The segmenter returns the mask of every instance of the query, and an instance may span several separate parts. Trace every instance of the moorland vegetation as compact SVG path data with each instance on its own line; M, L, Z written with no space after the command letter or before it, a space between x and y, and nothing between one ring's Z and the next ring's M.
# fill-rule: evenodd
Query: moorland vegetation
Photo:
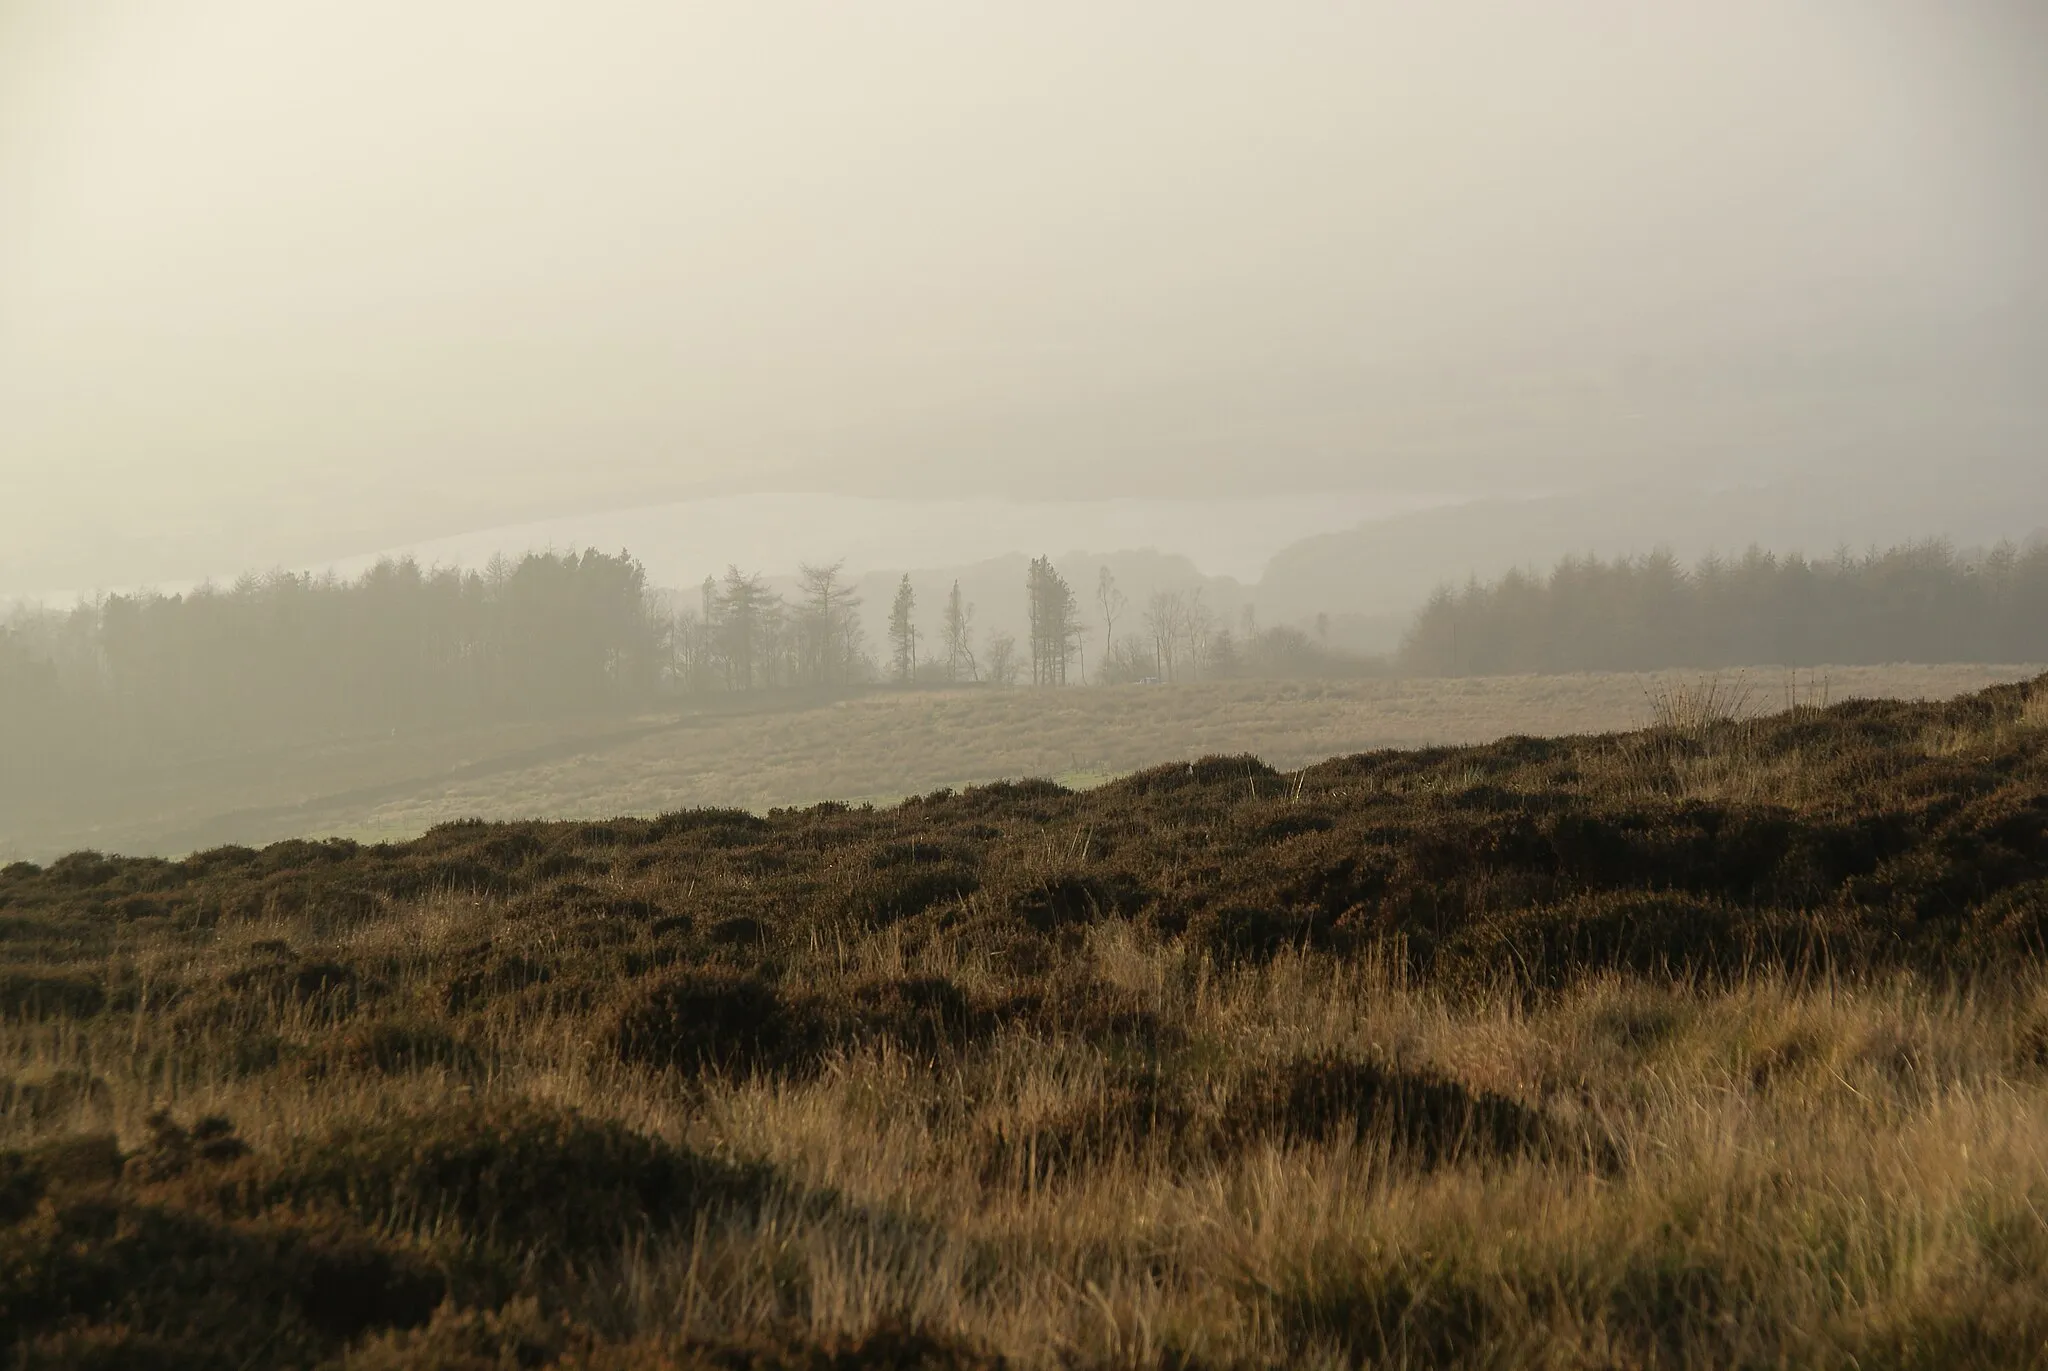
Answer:
M2048 683L2047 679L1937 704L1858 700L1740 719L1712 694L1668 692L1639 732L1356 755L1282 773L1248 756L1163 764L1081 794L1041 780L929 794L888 809L696 810L600 823L447 824L402 845L299 841L150 861L87 853L0 869L0 1335L18 1366L1721 1366L1958 1367L2036 1364L2048 1341Z

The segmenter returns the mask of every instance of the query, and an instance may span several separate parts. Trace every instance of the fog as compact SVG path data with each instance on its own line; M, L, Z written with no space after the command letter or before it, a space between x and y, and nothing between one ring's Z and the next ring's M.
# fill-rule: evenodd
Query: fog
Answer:
M2028 0L1451 3L713 3L358 0L0 0L0 859L88 845L147 852L304 834L402 836L447 818L873 799L1021 774L1089 779L1201 752L1313 756L1522 731L1628 728L1642 672L1850 672L1859 692L1936 695L2039 672L2048 637L2048 10Z
M2039 488L2048 307L2048 18L2031 3L1439 4L612 4L9 0L0 25L0 594L170 583L270 566L310 566L472 532L696 499L776 492L890 500L1211 500L1344 492L1353 502L1841 475L1866 482L1937 461L2020 495ZM912 511L898 565L943 560Z

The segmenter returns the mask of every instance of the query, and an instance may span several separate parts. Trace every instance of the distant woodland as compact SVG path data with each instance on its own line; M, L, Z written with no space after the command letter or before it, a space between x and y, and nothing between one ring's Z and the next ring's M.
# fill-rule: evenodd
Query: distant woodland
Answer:
M859 596L838 565L805 566L789 594L736 567L684 595L652 590L639 563L625 553L535 554L466 571L387 561L353 579L279 573L176 595L113 595L61 612L19 613L0 630L0 755L13 760L167 760L226 747L254 749L370 734L409 734L478 723L631 714L680 700L730 693L960 684L1057 686L1397 672L1430 676L1737 666L2048 661L2048 547L2001 547L1969 558L1938 542L1816 562L1759 551L1685 567L1669 556L1561 562L1548 576L1520 574L1439 592L1422 610L1392 663L1329 652L1310 627L1221 621L1196 590L1156 592L1134 605L1105 568L1095 585L1072 586L1046 557L1033 560L1017 595L1028 611L1026 641L975 630L975 609L958 591L924 604L906 575L890 603L884 644L865 641Z
M1547 577L1513 573L1493 582L1439 590L1418 616L1399 653L1402 670L1426 676L1780 665L1983 662L2018 663L2048 660L2048 545L2004 546L1967 558L1944 542L1930 541L1869 553L1815 561L1753 549L1737 560L1709 557L1688 569L1667 554L1615 560L1565 559Z
M281 573L178 595L113 595L63 613L19 617L0 634L0 738L21 752L132 757L229 743L259 746L376 731L431 729L462 721L608 710L652 696L662 667L642 571L631 558L594 553L494 561L485 571L425 570L410 562L383 563L353 580Z
M626 553L581 552L496 559L482 570L425 569L411 560L387 561L352 579L281 572L179 594L112 595L60 612L23 612L0 627L0 759L159 761L225 747L253 749L377 733L407 734L475 723L633 714L675 700L730 693L950 684L1055 685L1267 675L1356 674L1370 665L1323 651L1298 628L1223 627L1203 606L1199 590L1157 592L1142 606L1129 606L1108 573L1091 589L1102 616L1100 630L1081 616L1081 598L1046 558L1035 559L1018 594L1029 601L1029 640L974 632L974 607L954 589L938 606L921 605L906 576L891 607L887 644L869 645L858 614L862 602L838 565L804 566L791 596L737 567L686 596L650 590L641 565Z

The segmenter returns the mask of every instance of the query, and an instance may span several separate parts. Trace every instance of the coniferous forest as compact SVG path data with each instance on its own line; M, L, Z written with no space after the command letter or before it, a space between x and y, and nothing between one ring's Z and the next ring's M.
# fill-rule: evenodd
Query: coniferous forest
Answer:
M2002 545L1974 558L1960 555L1946 543L1933 541L1817 561L1754 549L1737 559L1709 557L1688 569L1667 553L1609 561L1567 558L1546 577L1514 572L1491 583L1442 588L1419 614L1400 653L1403 667L1421 676L1911 662L2027 662L2048 659L2048 545Z
M1440 591L1419 611L1396 659L1382 663L1330 651L1300 625L1221 624L1195 591L1155 593L1119 639L1089 622L1078 596L1046 557L1035 560L1017 594L1032 624L1027 645L996 632L974 641L973 605L935 598L920 621L915 599L892 606L890 641L877 653L863 638L860 597L839 565L805 565L789 594L736 567L687 594L656 591L628 552L534 553L472 571L385 560L354 579L279 572L177 594L115 594L59 612L18 613L0 627L0 754L21 767L175 762L182 757L376 735L405 736L485 723L625 716L678 700L732 692L955 684L1067 686L1134 682L1402 674L1440 676L1874 663L2030 662L2048 660L2048 546L2001 546L1974 557L1931 542L1818 561L1754 549L1738 559L1708 558L1689 568L1667 554L1609 561L1567 558L1545 577L1522 572ZM1118 592L1108 584L1095 589L1111 627Z

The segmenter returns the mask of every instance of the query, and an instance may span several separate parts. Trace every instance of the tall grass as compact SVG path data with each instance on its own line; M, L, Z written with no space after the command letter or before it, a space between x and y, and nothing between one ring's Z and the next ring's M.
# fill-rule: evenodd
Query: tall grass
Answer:
M1718 727L1738 722L1754 713L1754 692L1745 675L1726 677L1714 672L1689 681L1658 681L1644 688L1653 728L1699 737Z
M390 850L307 843L151 864L88 855L0 873L0 1350L24 1365L1104 1366L2011 1366L2039 1362L2048 1334L2048 976L2039 954L2048 732L2020 726L2042 696L2012 687L1942 707L1863 703L1763 718L1695 702L1645 734L1351 758L1284 777L1245 757L1169 764L1079 796L1042 783L930 796L890 811L680 812L651 822L451 827ZM1920 745L1943 728L1978 740L1945 754Z
M2030 690L2021 711L2021 722L2026 726L2038 728L2048 727L2048 686L2037 681Z

